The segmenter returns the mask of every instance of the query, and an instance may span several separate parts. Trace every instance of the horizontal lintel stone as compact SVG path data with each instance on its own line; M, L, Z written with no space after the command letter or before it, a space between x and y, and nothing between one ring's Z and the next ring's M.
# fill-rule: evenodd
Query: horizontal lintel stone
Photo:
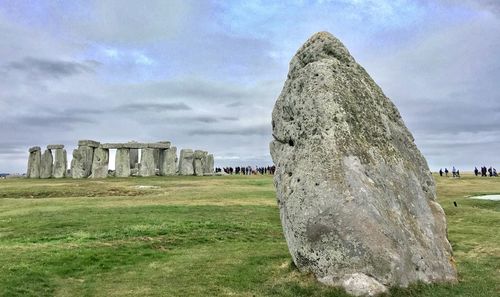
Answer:
M41 151L41 148L39 146L35 146L30 148L29 149L30 154L31 152L40 151Z
M96 148L99 147L100 143L96 141L92 140L79 140L78 145L79 146L85 146L92 147Z
M62 144L49 144L51 145L47 145L47 149L51 150L54 149L63 149L64 147L64 145Z

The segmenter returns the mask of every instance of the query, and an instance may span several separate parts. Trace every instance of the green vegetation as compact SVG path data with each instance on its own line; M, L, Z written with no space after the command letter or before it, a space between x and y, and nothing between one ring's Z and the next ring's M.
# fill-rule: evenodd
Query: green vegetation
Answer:
M28 180L22 179L0 180L0 296L348 296L341 291L317 284L311 276L299 273L293 266L282 234L271 177L166 177L93 180ZM456 285L416 285L406 289L392 289L393 296L499 296L500 272L500 202L465 199L468 195L500 193L500 179L467 176L459 179L437 177L439 199L448 215L449 232L460 276L460 283Z

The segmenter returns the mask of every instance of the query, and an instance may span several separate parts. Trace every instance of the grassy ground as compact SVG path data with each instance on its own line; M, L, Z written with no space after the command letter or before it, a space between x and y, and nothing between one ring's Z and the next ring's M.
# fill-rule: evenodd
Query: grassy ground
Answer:
M293 268L281 230L271 177L166 177L95 180L0 180L0 296L346 296L342 291L318 285L310 275L302 275ZM392 289L392 296L500 296L500 202L469 200L465 196L500 192L500 178L479 178L468 176L458 179L437 177L439 199L448 215L449 236L453 246L460 277L459 285L416 285L406 289Z

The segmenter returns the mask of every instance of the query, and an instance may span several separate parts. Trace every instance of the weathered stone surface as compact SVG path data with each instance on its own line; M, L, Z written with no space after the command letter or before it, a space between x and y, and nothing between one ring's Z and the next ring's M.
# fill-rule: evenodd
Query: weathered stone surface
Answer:
M54 149L54 162L52 176L55 178L62 178L66 176L67 168L67 154L66 150L62 149Z
M138 168L139 160L139 153L138 149L130 149L130 167L133 168Z
M132 142L128 143L105 143L101 144L101 147L107 149L118 149L122 148L137 149L151 148L162 149L166 149L170 147L170 143L137 143Z
M194 171L194 175L199 176L203 176L204 174L204 166L203 161L205 154L205 152L200 150L196 150L194 153L193 167Z
M154 149L153 154L154 159L155 169L159 169L160 167L160 149Z
M63 149L64 147L64 145L62 144L49 144L51 145L47 145L47 149L52 150L59 149Z
M207 175L213 175L214 171L214 158L213 154L208 154L206 160L206 162L204 170L204 174Z
M165 176L175 175L177 171L177 160L176 147L172 147L170 148L165 150L161 150L160 153L160 175Z
M92 167L94 148L89 146L79 146L77 149L73 150L73 158L71 164L71 174L73 178L86 178L90 176Z
M94 178L105 178L108 176L109 162L109 151L110 150L99 147L94 150L94 155L93 160L91 177Z
M166 149L170 148L170 144L169 142L167 143L148 143L144 144L147 148L160 149Z
M139 166L139 175L142 176L154 176L156 171L155 161L154 158L154 154L155 150L151 148L146 148L141 150L141 160Z
M340 41L328 33L323 32L314 35L301 47L290 63L288 78L274 108L272 122L274 140L271 144L271 155L276 165L275 184L283 229L293 261L301 271L309 271L324 282L340 286L358 295L370 295L371 288L382 286L406 286L417 281L428 282L456 281L456 271L452 261L452 249L447 239L445 213L436 201L435 186L426 162L414 143L414 139L404 124L397 109L361 66L357 64Z
M29 155L27 173L27 177L30 178L40 178L40 172L41 156L41 152L40 147L33 147L29 149Z
M179 162L179 175L193 175L194 173L193 162L194 158L194 154L192 150L190 149L183 149L180 151Z
M90 147L95 148L99 147L100 143L96 141L92 140L79 140L78 145L81 146L86 146Z
M115 176L118 177L128 177L131 175L130 160L130 150L127 148L120 148L116 150L115 161Z
M47 149L44 152L41 156L40 171L40 178L47 179L45 178L49 178L52 176L53 164L53 157L51 152L52 151Z
M39 146L36 146L29 148L29 152L31 153L37 151L41 151L41 148Z

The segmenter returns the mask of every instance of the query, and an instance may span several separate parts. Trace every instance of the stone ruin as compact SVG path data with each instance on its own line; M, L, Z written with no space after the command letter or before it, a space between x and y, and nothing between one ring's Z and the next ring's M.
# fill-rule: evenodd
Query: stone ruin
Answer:
M457 282L457 275L450 244L447 239L446 218L443 210L436 200L435 185L426 161L416 146L397 109L362 67L358 64L339 40L326 31L314 35L301 47L291 61L286 82L274 108L272 117L273 139L269 148L277 170L274 177L283 231L293 260L300 271L313 273L319 281L328 285L343 287L348 293L358 296L374 296L387 292L391 286L406 287L414 283Z
M67 171L67 155L64 145L48 145L46 150L42 153L40 147L36 146L29 149L29 154L27 174L27 178L62 178L67 176L74 178L106 178L109 174L109 149L116 149L114 177L150 176L192 175L201 176L214 174L214 156L205 151L185 149L181 150L180 159L177 158L177 149L168 141L153 143L140 143L136 142L120 143L102 143L91 140L80 140L77 147L73 152L73 158L71 162L71 169ZM139 151L141 157L139 163Z

